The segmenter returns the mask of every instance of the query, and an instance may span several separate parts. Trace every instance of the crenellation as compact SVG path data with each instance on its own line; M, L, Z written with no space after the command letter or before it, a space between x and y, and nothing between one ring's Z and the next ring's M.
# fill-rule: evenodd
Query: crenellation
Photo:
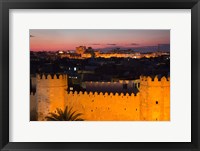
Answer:
M114 93L111 92L110 94L112 94L114 96L119 96L120 94L118 92Z
M89 91L91 92L83 91L85 92L81 91L76 92L78 91L67 91L67 94L74 95L81 95L96 96L98 95L103 96L131 96L132 95L136 96L140 93L138 92L137 94L133 93L129 94L130 93L117 93L109 92L111 93L105 92L106 93L100 92L93 92Z
M145 77L141 77L142 80L140 82L140 104L141 109L140 110L141 116L141 120L164 120L169 119L169 111L166 115L166 110L170 110L168 103L170 100L169 92L170 88L170 81L167 81L165 77L160 78L159 80L157 76L153 78L149 77L147 77L147 81L144 80L146 80Z
M114 96L114 94L112 92L108 95L113 96Z
M32 92L30 93L30 97L34 97L35 98L36 97L36 93Z
M132 93L131 95L134 94L134 96L137 96L135 97L140 96L140 92L139 92L136 94Z
M119 93L121 94L119 95L123 97L124 95L124 93Z
M63 74L37 74L36 76L37 80L66 80L67 79L67 75Z
M126 93L125 96L130 96L129 93Z
M156 76L153 78L152 78L148 76L149 77L141 77L140 80L140 85L145 86L158 86L156 87L169 86L170 84L170 79L165 77L160 78L160 79Z
M48 81L49 80L54 78L52 76L48 74L47 77Z
M43 78L41 79L47 79L46 75L43 74L41 77Z
M132 92L130 96L137 96L133 93Z
M140 78L137 82L140 83L140 91L137 93L123 93L103 92L71 91L66 91L67 83L67 75L58 75L60 76L52 75L37 75L37 90L35 94L31 92L31 100L33 105L35 100L37 106L31 110L37 109L38 120L45 120L45 116L50 112L54 112L57 107L63 109L67 105L71 107L75 110L83 114L85 119L90 120L169 120L170 108L169 110L170 105L169 100L170 96L169 94L170 82L170 78L162 77L159 81L158 77L154 77L154 78L142 76ZM126 83L131 81L124 80L120 81ZM103 82L94 83L100 86ZM109 84L114 82L110 82ZM162 96L165 95L165 97Z
M88 92L86 91L83 93L86 95L88 95Z
M41 79L41 75L39 74L37 74L36 77L37 79Z
M95 97L96 96L99 95L98 92L94 92Z
M168 81L166 77L162 77L161 80L161 82L165 82L164 83Z
M83 92L81 91L80 90L78 94L80 95L83 95Z
M57 75L55 73L53 76L53 79L58 79Z
M104 96L108 96L108 94L109 93L105 92Z

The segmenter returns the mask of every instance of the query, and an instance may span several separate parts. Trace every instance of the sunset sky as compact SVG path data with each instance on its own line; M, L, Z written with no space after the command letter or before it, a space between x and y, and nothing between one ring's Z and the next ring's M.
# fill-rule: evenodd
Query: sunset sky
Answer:
M155 46L159 44L170 44L170 30L128 30L96 29L61 29L30 29L30 50L33 51L46 51L69 50L75 50L76 47L83 45L87 47L91 47L95 49L101 49L111 47L128 47L126 48L134 47Z

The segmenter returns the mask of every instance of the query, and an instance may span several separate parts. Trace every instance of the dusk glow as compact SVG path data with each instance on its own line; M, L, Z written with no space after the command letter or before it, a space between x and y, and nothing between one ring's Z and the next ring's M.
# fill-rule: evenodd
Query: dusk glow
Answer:
M134 48L138 47L151 46L156 46L159 44L169 44L170 42L170 30L118 30L94 29L96 30L90 29L86 29L88 30L82 29L31 29L30 32L30 50L33 51L46 51L69 50L75 50L76 47L83 45L87 47L91 47L95 49L103 49L113 47Z
M136 121L170 121L170 30L159 30L103 29L67 29L43 29L39 30L31 29L29 34L30 38L30 102L31 106L30 115L30 121Z

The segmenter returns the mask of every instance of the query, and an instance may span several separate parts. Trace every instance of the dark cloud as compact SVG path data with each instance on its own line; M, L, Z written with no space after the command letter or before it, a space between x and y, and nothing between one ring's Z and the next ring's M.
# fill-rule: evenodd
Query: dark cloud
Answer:
M140 45L137 43L131 43L131 45L135 45L133 46Z
M112 45L113 46L117 44L108 43L110 44L106 44L108 45Z
M90 44L93 45L102 45L98 43L93 43L95 44Z
M36 36L30 35L30 37L34 37Z

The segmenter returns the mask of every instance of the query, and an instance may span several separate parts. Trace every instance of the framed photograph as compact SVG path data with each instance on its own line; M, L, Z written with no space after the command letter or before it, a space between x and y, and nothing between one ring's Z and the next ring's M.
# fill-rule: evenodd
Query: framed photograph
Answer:
M1 100L1 150L99 150L152 150L156 149L165 150L200 150L199 136L199 114L198 109L200 109L198 92L199 84L199 52L199 9L200 5L198 0L163 1L127 0L90 1L84 0L80 1L60 0L1 0L0 27L1 37L0 50L1 62L0 66Z

